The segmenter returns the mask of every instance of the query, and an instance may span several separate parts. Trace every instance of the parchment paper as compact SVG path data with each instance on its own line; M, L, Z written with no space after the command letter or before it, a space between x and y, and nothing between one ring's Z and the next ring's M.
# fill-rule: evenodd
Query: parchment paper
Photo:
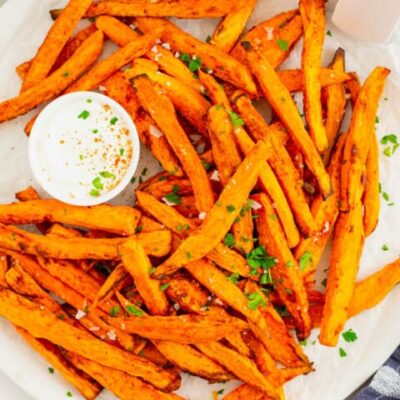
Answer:
M341 341L338 347L343 347L349 356L339 358L338 348L329 349L314 343L318 332L313 333L306 346L306 352L314 363L315 372L295 380L286 386L287 400L342 400L355 389L383 363L400 342L400 320L399 316L400 288L397 288L381 305L349 321L346 328L352 328L358 335L358 341L351 344ZM51 24L51 20L48 14L49 9L63 6L66 1L48 0L10 0L0 11L0 100L16 95L19 89L19 79L13 69L20 63L33 56ZM329 62L336 48L341 45L346 51L347 70L356 70L363 81L375 65L385 65L393 70L388 84L378 113L380 122L376 125L379 137L389 133L400 133L400 75L400 31L396 34L390 45L383 47L372 47L354 42L342 35L333 27L329 26L333 37L327 36L324 55L324 66ZM74 398L81 399L79 395L56 374L50 376L47 363L27 347L7 321L0 320L0 368L36 399L45 400L66 399L66 391L72 391ZM398 257L400 250L400 186L399 181L400 151L390 158L381 155L381 187L395 204L389 207L383 199L379 225L376 231L367 240L363 255L359 277L364 277ZM0 203L14 201L14 193L34 183L29 169L27 157L27 139L23 132L23 127L32 114L23 117L0 126ZM194 400L212 399L212 391L225 388L225 394L234 384L208 385L205 381L184 375L182 388L179 393L186 398ZM249 27L280 11L297 7L297 1L260 0ZM203 39L214 30L216 20L204 21L179 21L182 27ZM138 173L145 167L149 167L149 176L156 172L158 166L144 150ZM284 67L299 67L300 61L301 43ZM115 201L121 203L132 203L132 185ZM112 399L111 394L103 393L100 399ZM389 247L388 251L381 251L383 243ZM332 6L328 3L328 22ZM325 260L320 270L327 267Z

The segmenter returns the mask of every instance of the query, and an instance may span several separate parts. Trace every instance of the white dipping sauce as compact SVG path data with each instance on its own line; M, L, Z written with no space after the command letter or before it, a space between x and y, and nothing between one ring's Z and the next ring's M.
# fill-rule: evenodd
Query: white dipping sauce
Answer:
M59 200L76 205L92 205L101 203L110 199L115 196L126 186L136 170L139 157L140 147L136 129L131 119L125 110L110 98L94 92L77 92L60 97L43 110L35 123L30 137L29 154L32 169L37 180L48 193Z

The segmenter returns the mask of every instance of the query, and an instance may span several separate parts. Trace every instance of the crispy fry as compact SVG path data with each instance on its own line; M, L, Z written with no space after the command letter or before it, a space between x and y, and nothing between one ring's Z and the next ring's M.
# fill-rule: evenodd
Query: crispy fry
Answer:
M361 180L371 143L378 104L386 79L391 70L381 67L377 67L369 76L362 87L359 94L354 108L347 141L344 150L344 161L341 176L341 210L346 211L358 206L364 189Z
M351 78L350 80L346 81L346 88L349 93L352 105L354 106L358 97L359 93L361 89L361 86L359 78L357 74L353 72L349 74Z
M205 88L208 95L212 101L213 105L222 105L228 110L230 110L230 102L223 89L216 79L209 73L204 72L200 70L199 73L199 78L201 83Z
M23 201L36 200L40 199L40 197L37 191L31 186L28 187L16 193L15 196L19 201Z
M205 66L213 70L214 74L218 77L252 94L257 94L256 86L247 67L238 62L237 60L211 45L202 42L181 30L172 23L164 19L152 18L136 18L135 22L140 29L144 31L148 31L154 27L162 25L164 29L162 34L162 38L165 42L169 43L174 50L198 57Z
M227 316L209 315L182 315L180 316L150 316L119 318L107 318L110 324L125 330L126 332L139 335L154 340L167 340L175 343L188 344L192 344L207 343L214 340L219 340L228 335L235 332L241 331L247 328L247 324L241 320L237 318Z
M198 260L208 253L222 240L237 217L250 192L254 186L258 178L263 163L268 156L268 148L265 142L259 140L249 154L239 166L229 182L225 187L214 206L208 213L201 227L191 236L184 241L173 255L158 267L154 275L155 278L160 278L165 275L169 275L190 262Z
M329 85L325 88L324 88L322 93L325 97L326 107L325 126L328 143L328 151L324 154L325 160L329 159L331 151L335 142L345 113L346 103L346 95L343 83ZM334 57L330 65L330 70L340 73L344 73L345 67L345 54L343 49L339 48L335 53ZM321 77L322 75L322 70L321 71Z
M400 282L400 260L398 259L362 280L356 283L350 305L348 315L351 317L359 314L365 310L374 307L382 301L392 289L396 285Z
M66 93L96 89L105 79L109 78L112 74L132 61L133 59L138 58L145 54L149 51L161 34L161 29L155 29L143 36L131 41L125 46L119 49L107 58L98 63L85 75L71 86Z
M88 400L94 400L100 393L103 388L80 369L74 367L79 365L73 359L71 364L66 360L59 349L53 344L48 341L41 339L36 339L24 329L17 327L17 331L30 346L44 358L69 382Z
M17 117L24 114L34 108L38 105L46 101L54 98L61 93L85 72L95 61L101 53L103 46L103 33L99 31L90 36L78 49L70 59L52 74L42 81L39 85L29 88L17 97L5 101L0 104L0 123Z
M184 217L176 210L158 201L153 197L143 192L137 191L136 194L139 204L144 210L152 215L170 229L182 237L185 237L197 227L191 220ZM237 273L243 276L248 277L250 273L249 267L243 257L229 248L219 243L211 252L207 254L207 257L222 268L233 273Z
M165 95L157 93L149 79L144 76L141 76L133 79L137 92L138 96L142 104L152 116L160 128L166 136L169 143L175 152L193 186L196 202L196 206L200 212L210 210L213 203L213 195L210 183L206 173L196 152L189 140L186 134L181 127L176 117L175 111L173 106Z
M0 286L8 287L8 284L6 280L6 276L8 269L9 265L8 264L8 259L6 255L2 253L0 253Z
M282 145L272 129L267 125L264 119L253 106L250 99L244 95L238 95L234 100L234 106L242 117L245 118L246 125L254 138L257 140L263 139L269 141L272 147L271 155L269 162L281 186L285 193L297 222L301 229L307 234L311 234L316 228L313 218L303 191L303 183L285 147Z
M93 239L81 238L61 239L41 236L27 232L17 228L0 224L0 247L16 251L21 251L28 254L39 255L55 258L66 259L119 259L117 247L124 239ZM161 257L169 253L171 240L171 235L169 231L164 230L138 234L138 239L144 247L147 254Z
M103 82L102 84L106 90L106 94L122 105L129 114L137 127L140 138L144 144L148 146L153 154L161 164L166 171L173 172L178 177L184 175L176 158L171 149L164 135L158 135L153 133L157 125L150 116L142 108L134 90L121 71L116 73Z
M194 89L200 90L200 86L198 80L195 79L192 73L182 61L173 55L170 51L159 45L155 45L145 56L157 63L165 72L183 82ZM112 40L119 46L125 46L131 41L135 39L140 35L125 24L117 19L109 16L101 16L96 21L96 26L100 29Z
M174 176L170 178L165 180L155 182L150 184L146 187L144 191L149 194L158 199L161 199L167 195L167 194L174 193L174 188L176 191L178 187L179 189L178 194L184 196L193 194L193 189L189 180L188 179L176 178Z
M165 17L192 18L210 18L223 16L237 8L242 7L246 2L243 0L237 0L233 1L223 0L216 3L211 0L204 0L200 3L193 1L181 1L161 0L156 3L145 0L136 0L135 2L112 0L106 0L92 5L89 9L86 16L91 17L102 15L129 16L136 17L140 16L155 17Z
M155 346L152 342L149 341L148 340L142 350L143 356L147 359L156 364L162 366L166 366L168 362L168 361L163 355Z
M56 200L34 200L17 203L0 205L0 222L7 225L12 224L18 225L27 224L35 224L45 222L58 222L93 229L97 229L124 235L131 235L135 233L135 229L140 216L140 212L131 207L123 206L112 206L104 204L92 207L81 207L69 205Z
M166 371L147 361L142 358L121 350L115 347L106 344L89 334L62 321L49 311L41 308L25 298L5 289L0 289L0 314L5 317L15 324L25 329L35 337L46 339L68 350L75 352L103 365L121 370L133 376L140 377L150 382L157 387L166 390L175 390L179 384L179 375L174 371ZM63 335L58 334L63 331Z
M140 232L152 232L156 230L159 230L164 229L163 225L150 218L146 216L142 216L138 224L137 230L140 230Z
M308 311L308 305L307 294L305 290L298 265L291 252L284 238L284 235L278 221L270 216L275 214L271 203L265 194L259 194L252 197L263 207L254 212L261 217L256 220L259 237L259 243L264 246L269 255L276 258L276 263L271 269L271 274L277 291L281 299L286 306L288 310L296 321L297 333L300 338L304 338L308 337L311 329L311 320Z
M322 319L319 339L322 344L329 346L335 346L337 342L339 335L347 320L349 307L354 288L360 260L361 253L364 241L364 236L362 214L362 205L358 204L347 213L341 213L336 224L334 233L328 278L326 297L326 301Z
M34 58L26 75L22 86L21 93L41 83L47 77L63 48L76 26L91 4L93 0L70 0L67 6L51 28L39 50Z
M241 158L233 138L233 127L227 111L221 105L217 105L211 107L208 111L207 117L208 129L211 141L214 161L216 165L222 185L226 185L238 166L241 162Z
M150 274L152 266L143 248L137 240L132 239L121 244L118 248L124 266L134 280L136 286L141 296L147 300L146 304L150 312L154 315L167 315L169 310L169 305L165 293L160 288L160 282L151 278Z
M323 0L301 0L300 8L304 29L304 40L302 56L302 68L304 72L304 105L305 115L311 136L319 152L322 152L328 148L328 143L327 136L323 122L321 100L321 87L319 78L322 52L323 45L325 37L325 4Z
M250 46L259 50L265 55L273 67L276 68L289 56L290 50L300 38L302 33L302 22L297 9L283 12L257 25L244 35L230 54L244 64L247 64L245 46ZM281 49L276 40L280 40L288 46L288 50Z
M321 191L326 198L331 194L331 186L329 176L326 171L317 150L305 129L294 102L285 86L282 83L274 70L269 63L267 59L258 53L250 51L246 53L250 63L250 67L260 83L263 92L269 102L288 130L291 137L303 154L306 162L310 170L317 179Z
M233 10L222 19L211 38L210 43L214 46L228 53L229 53L236 43L245 28L248 21L254 9L257 2L256 0L251 0L246 2L246 4Z
M71 352L66 352L66 357L70 360L82 370L95 379L103 386L117 396L122 400L129 400L138 396L144 400L176 400L183 399L179 396L171 393L166 393L156 390L152 386L145 383L139 379L133 377L122 371L104 366L98 363Z
M198 90L194 89L183 82L160 72L149 67L147 60L142 60L140 59L135 62L133 67L125 71L125 76L127 79L131 79L143 74L147 75L152 81L159 84L163 88L174 105L185 118L205 136L207 136L205 125L203 120L209 107L209 104L205 98L200 94Z
M278 399L275 390L270 382L264 377L251 360L224 346L217 342L211 342L206 345L198 344L195 346L208 356L224 366L226 368L243 381L251 385L256 387L268 395L273 399Z
M364 231L367 238L375 229L378 223L380 207L379 178L379 146L375 131L374 131L370 146L366 163L365 182L365 187L363 196L364 212Z
M253 250L254 246L254 241L253 237L254 233L254 225L251 211L251 207L248 206L243 208L240 212L240 216L238 221L233 224L231 230L234 238L235 246L234 244L235 249L245 254L249 253Z

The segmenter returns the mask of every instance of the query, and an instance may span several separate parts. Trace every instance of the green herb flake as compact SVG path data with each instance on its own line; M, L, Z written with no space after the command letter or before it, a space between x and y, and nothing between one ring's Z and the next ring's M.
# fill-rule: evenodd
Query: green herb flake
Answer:
M237 284L240 276L238 273L234 273L232 274L228 277L226 278L230 281L235 284Z
M206 171L208 171L212 168L212 164L207 162L203 160L201 161L203 166Z
M93 129L92 132L94 134L96 134L100 131L97 129Z
M266 306L266 304L261 294L257 292L253 293L248 293L246 296L248 300L249 300L247 304L248 308L254 311L255 310L260 306Z
M332 37L333 36L331 30L329 30L325 33L329 36Z
M242 126L246 123L245 122L239 115L232 111L228 113L230 114L229 115L233 126L235 128L237 128Z
M235 211L236 210L235 206L231 205L227 205L227 206L226 208L229 213L231 213Z
M289 268L293 266L293 261L291 260L289 260L286 264L287 267Z
M143 228L143 226L137 226L135 229L135 233L137 234L141 232L142 232Z
M66 318L64 314L60 314L56 317L60 320L65 320Z
M73 396L73 395L69 390L66 394L68 398L69 397L72 398Z
M186 258L189 260L193 258L192 253L190 252L186 252Z
M346 357L347 355L346 351L342 348L339 348L339 354L341 358Z
M113 117L110 121L110 125L116 125L116 124L118 120L118 118L117 117Z
M113 174L107 171L102 171L98 174L102 177L106 179L116 179L116 176Z
M178 185L174 185L173 188L173 192L165 195L164 197L168 202L173 204L176 205L180 205L181 203L181 197L179 194L180 187Z
M119 306L114 306L110 309L109 313L110 317L115 318L117 314L121 311L121 307Z
M276 42L280 49L280 50L284 51L288 51L289 49L289 45L288 41L281 39L277 39Z
M380 122L379 117L380 116L376 116L375 119L375 123L378 124Z
M92 189L89 193L90 196L95 197L99 197L100 195L100 191L96 189Z
M155 267L151 267L150 269L149 267L149 275L153 275L155 273L156 269Z
M49 366L48 371L50 374L54 374L55 371L54 368L50 367Z
M225 246L230 247L228 248L233 248L235 245L235 239L232 233L228 233L225 237L224 242Z
M180 55L180 59L184 62L189 63L191 59L189 54L185 53L183 53Z
M348 330L342 333L342 336L345 341L351 343L351 342L355 342L358 338L357 334L351 329Z
M136 177L132 177L130 181L131 184L134 184L136 181Z
M381 248L382 251L388 251L389 249L389 247L385 244L383 244Z
M206 38L205 42L208 43L212 42L211 41L211 37L209 34Z
M276 258L268 255L263 245L255 248L246 256L248 265L250 266L250 276L254 276L258 275L259 269L261 269L265 272L271 268L277 263Z
M217 395L222 395L223 394L225 390L224 389L221 389L215 393L217 393Z
M300 270L303 271L305 270L309 261L312 263L313 262L312 257L312 255L310 251L308 250L300 257L299 264Z
M79 158L82 162L84 158L84 156L82 154L80 156L79 154Z
M189 70L194 73L195 72L199 70L200 70L202 64L200 59L198 58L193 58L189 61L188 66Z
M86 102L90 104L92 103L92 99L87 99Z
M119 151L120 156L123 156L125 152L125 149L124 148L120 148Z
M302 346L306 346L307 344L307 339L304 340L300 341L299 340L299 344Z
M170 285L170 283L167 283L160 285L160 289L163 293Z
M68 77L70 75L69 71L65 71L63 74L64 77Z
M158 180L161 181L166 181L168 179L166 175L161 175Z
M190 228L188 224L184 224L183 226L183 230L186 231L190 229L188 228Z
M79 119L83 119L85 120L90 116L90 112L86 110L85 110L81 112L78 116Z
M273 220L273 221L277 221L278 220L278 216L276 214L272 214L268 216L270 217L269 218Z
M97 178L93 179L92 184L94 187L96 189L100 190L104 189L104 186L102 182L100 177L95 177Z
M148 168L145 167L145 169L144 167L141 173L142 176L146 176L148 172Z
M126 310L128 314L133 315L137 317L142 317L143 315L143 311L136 307L132 305L128 305L127 307L126 305Z

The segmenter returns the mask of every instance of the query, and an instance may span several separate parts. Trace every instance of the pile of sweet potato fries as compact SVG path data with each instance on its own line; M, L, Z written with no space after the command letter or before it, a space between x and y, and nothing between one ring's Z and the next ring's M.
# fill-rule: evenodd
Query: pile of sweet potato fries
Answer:
M239 379L244 383L222 399L284 399L283 384L297 376L313 371L312 364L291 332L293 328L299 340L307 339L313 327L320 327L320 344L334 347L348 319L379 303L400 280L399 259L362 281L356 281L364 240L377 226L379 211L378 149L374 126L378 104L389 70L377 66L361 86L355 73L345 71L345 53L338 48L329 67L320 67L326 29L324 0L300 0L299 8L279 14L244 32L257 0L174 0L71 0L63 10L51 10L54 23L34 58L16 68L22 82L20 95L0 104L0 122L11 120L64 93L99 89L125 107L135 122L142 140L162 166L164 171L141 183L136 191L137 206L78 207L40 198L32 187L17 193L18 203L0 205L0 315L14 324L18 333L88 399L94 399L104 387L122 399L180 399L174 392L180 385L180 370L216 382ZM213 35L202 42L164 17L186 18L223 17ZM325 295L315 289L315 273L330 236L333 242ZM302 37L303 47L300 70L277 70ZM264 97L272 109L272 119L266 122L253 103ZM106 40L116 43L118 49L98 62ZM293 92L303 92L305 122L293 99ZM340 128L347 109L352 120L346 133ZM17 224L36 225L38 234L19 228ZM77 22L88 19L88 26L76 32ZM35 119L25 127L28 135Z

